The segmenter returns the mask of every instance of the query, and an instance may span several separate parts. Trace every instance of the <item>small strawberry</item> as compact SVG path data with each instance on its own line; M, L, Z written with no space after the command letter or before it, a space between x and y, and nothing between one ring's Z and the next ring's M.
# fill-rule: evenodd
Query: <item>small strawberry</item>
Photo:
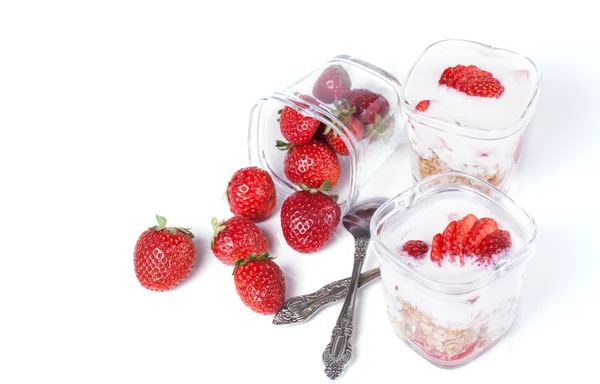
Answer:
M425 256L429 250L429 246L424 242L420 240L410 240L406 242L402 247L401 251L415 258L421 258Z
M478 220L476 216L472 214L468 214L457 222L455 234L455 241L453 245L455 252L459 255L461 259L461 263L465 262L464 261L464 254L465 246L467 242L467 238L472 228Z
M334 151L326 144L317 140L313 140L307 144L303 145L292 145L278 140L276 146L281 150L288 150L284 162L284 172L287 178L293 183L297 185L303 184L311 188L317 188L327 180L329 181L332 188L337 184L341 173L341 169L339 161Z
M287 141L293 144L306 144L311 140L322 123L314 118L303 115L292 108L285 106L281 112L279 120L281 133Z
M166 227L166 218L156 215L158 226L151 227L140 235L136 243L134 253L134 264L136 277L144 288L155 291L166 291L175 287L187 277L194 266L196 254L196 248L192 240L194 236L188 228Z
M219 221L215 218L211 219L214 232L211 242L211 249L216 257L225 264L229 265L233 265L236 260L245 258L252 254L261 254L267 251L267 241L260 229L251 221L242 217L235 216L225 221Z
M420 112L424 112L429 108L430 104L430 100L422 100L416 105L415 109Z
M227 197L231 212L235 215L243 217L253 221L260 221L265 219L271 215L275 209L276 199L276 192L274 183L268 172L256 167L247 167L236 171L229 182L227 188Z
M476 256L481 262L485 263L489 262L492 258L494 256L502 253L509 249L511 245L511 240L509 232L504 230L496 230L483 238L478 246L475 251Z
M464 244L464 255L471 255L475 253L481 241L488 235L498 230L498 226L495 220L491 218L481 218L473 225L468 235Z
M341 65L332 65L324 70L316 81L313 87L313 95L318 99L326 104L330 104L337 100L346 99L350 93L351 85L351 80L346 70Z
M443 246L442 253L450 258L450 260L454 261L456 256L460 256L454 247L457 222L455 221L451 221L444 230L442 235L443 237Z
M301 253L311 253L319 250L328 242L333 235L340 221L342 211L336 202L337 196L332 196L327 193L331 188L327 180L317 189L310 189L303 185L302 190L294 193L285 200L281 209L281 223L284 238L290 247Z
M389 104L385 97L381 95L366 89L353 89L347 99L348 105L356 110L356 116L366 125L375 123L377 116L384 118L389 109Z
M443 235L439 233L433 237L432 241L430 257L432 261L438 263L436 264L441 265L443 258L443 248L444 244Z
M324 133L325 133L326 141L336 154L343 156L347 156L350 154L348 149L341 136L334 130L330 127L326 127ZM357 140L361 140L364 135L364 127L360 120L354 116L350 115L341 120L350 131Z
M236 260L233 274L236 291L243 303L248 307L255 312L266 315L271 315L277 313L282 306L285 300L285 294L286 288L285 279L281 269L272 259L266 251L258 257L253 254L244 259Z
M492 74L477 67L472 65L468 66L458 65L454 67L449 67L444 70L438 82L441 85L445 85L471 96L491 98L498 98L504 93L504 88L498 79L494 78Z

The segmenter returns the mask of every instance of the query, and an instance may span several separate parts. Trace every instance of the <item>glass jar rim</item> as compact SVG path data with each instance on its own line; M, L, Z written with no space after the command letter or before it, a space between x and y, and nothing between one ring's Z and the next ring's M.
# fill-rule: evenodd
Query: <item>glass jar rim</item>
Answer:
M528 259L533 254L535 240L537 233L537 226L533 218L504 193L494 186L480 179L462 172L448 172L431 176L421 180L399 194L386 201L373 215L370 226L371 243L379 257L385 260L395 268L401 270L421 285L431 290L447 294L463 294L475 291L491 283L509 272ZM521 227L525 225L532 227L527 231L529 235L520 249L513 253L509 260L498 268L473 281L457 283L440 282L426 276L396 256L383 242L380 235L383 226L389 218L398 213L396 203L407 199L411 202L416 199L418 195L427 195L448 189L455 190L464 190L472 193L476 193L503 206L509 204L525 217L528 222L519 224ZM474 185L491 189L494 193L498 193L505 201L504 205L499 203L476 188L466 185L464 182L468 182ZM434 183L441 178L452 178L463 179L463 182L445 183L441 182L425 188L423 192L415 193L422 186L429 183Z
M413 119L424 125L437 130L454 133L461 136L483 140L495 140L508 137L520 131L532 117L539 95L541 84L542 75L533 61L528 57L507 49L497 47L474 41L463 39L446 39L435 42L427 47L414 63L405 79L400 96L400 103L402 108L409 118ZM463 126L441 119L424 115L416 110L416 106L411 105L408 101L405 95L405 91L406 85L417 65L426 53L433 47L447 42L454 42L472 44L491 50L504 52L521 57L529 62L535 70L536 76L536 81L532 95L526 107L521 115L516 121L504 128L500 129L488 130L475 127Z

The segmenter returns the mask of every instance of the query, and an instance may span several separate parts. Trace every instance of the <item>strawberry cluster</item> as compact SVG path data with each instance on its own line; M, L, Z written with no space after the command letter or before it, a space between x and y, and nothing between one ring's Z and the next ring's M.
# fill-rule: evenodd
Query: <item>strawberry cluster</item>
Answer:
M469 214L460 219L451 221L442 232L435 235L432 240L431 245L430 260L441 266L443 260L445 259L451 262L459 262L462 266L468 258L472 259L483 266L493 263L507 252L511 245L511 237L508 231L499 229L496 221L491 218L484 218L478 219L474 214ZM424 258L429 250L429 246L421 240L409 240L402 246L401 253L416 258Z

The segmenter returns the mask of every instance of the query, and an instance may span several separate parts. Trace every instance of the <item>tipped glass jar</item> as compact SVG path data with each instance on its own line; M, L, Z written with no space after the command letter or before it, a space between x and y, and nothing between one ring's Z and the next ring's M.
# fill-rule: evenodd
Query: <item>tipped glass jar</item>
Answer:
M411 149L411 164L414 181L436 174L451 171L461 171L482 179L506 192L512 183L520 157L525 131L536 107L540 88L541 76L533 62L527 58L510 51L474 42L462 40L444 40L431 45L416 62L408 76L401 97L402 108L408 116L408 133Z
M273 176L279 198L284 199L302 184L315 189L327 180L338 198L343 215L357 202L360 189L374 172L385 162L403 138L402 129L404 125L400 104L401 85L395 77L371 64L349 56L337 56L303 77L287 88L260 99L251 111L249 130L249 147L250 163L266 170Z
M453 367L466 364L482 354L505 336L510 329L515 317L525 270L534 252L536 225L532 218L501 191L477 178L463 173L452 172L426 178L382 205L374 215L371 222L371 239L367 257L377 257L380 263L383 291L389 318L396 334L423 357L440 367Z

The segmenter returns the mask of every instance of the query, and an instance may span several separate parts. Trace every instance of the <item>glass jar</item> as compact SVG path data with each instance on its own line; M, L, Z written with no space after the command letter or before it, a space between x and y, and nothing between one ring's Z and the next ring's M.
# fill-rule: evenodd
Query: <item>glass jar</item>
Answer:
M424 358L441 367L453 367L466 364L485 352L505 336L510 329L516 314L524 273L534 250L536 227L534 220L501 191L477 178L463 173L454 172L432 176L416 183L412 187L386 202L374 215L371 224L371 239L367 257L377 257L380 263L383 291L388 314L395 333ZM427 256L416 263L414 258L400 256L398 250L404 242L403 236L414 237L424 233L423 227L435 227L429 230L442 232L447 221L452 219L452 211L462 210L461 214L476 212L476 216L494 218L500 228L510 231L512 243L510 251L505 257L485 266L445 261L440 266Z
M407 128L411 151L411 164L414 181L436 174L451 171L461 171L478 177L506 192L512 183L520 156L526 129L536 108L540 87L541 75L531 60L513 52L470 41L460 40L444 40L431 45L416 62L408 75L401 97L402 108L407 115ZM458 65L474 65L499 81L503 89L500 97L467 95L465 89L458 91L458 83L441 82L445 69Z
M371 64L349 56L341 55L333 58L318 68L304 76L288 87L260 99L251 110L249 129L249 148L250 164L267 170L271 174L276 185L278 197L283 199L298 189L298 185L288 179L284 171L284 163L287 153L276 147L276 140L285 141L279 124L280 113L285 107L293 109L301 114L318 120L321 124L320 131L328 127L335 135L340 137L347 150L347 155L336 155L340 165L341 173L332 191L339 196L338 201L343 213L347 212L358 199L360 189L374 172L385 162L403 138L403 114L400 107L400 83L395 77ZM333 100L316 92L315 83L324 81L321 77L325 71L330 71L332 67L341 72L346 71L350 93L339 93L339 99ZM359 105L353 109L351 104L359 103L358 98L352 96L364 92L376 95L378 103L388 106L381 109L360 109ZM338 112L346 112L346 116L353 114L361 123L363 130L361 134L356 134L356 128L350 129L348 119ZM321 132L315 135L315 140L325 141Z

